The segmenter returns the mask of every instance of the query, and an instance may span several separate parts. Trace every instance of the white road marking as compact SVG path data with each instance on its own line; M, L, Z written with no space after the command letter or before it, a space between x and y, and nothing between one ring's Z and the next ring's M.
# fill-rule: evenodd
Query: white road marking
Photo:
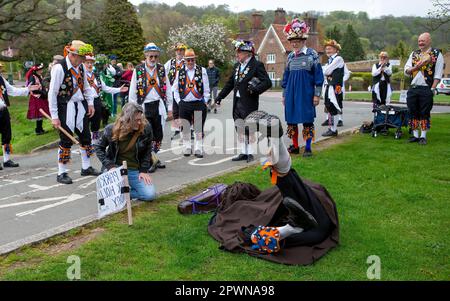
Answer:
M22 180L13 180L5 179L1 180L8 183L6 184L0 185L0 189L2 187L9 186L31 181L36 180L43 178L49 177L50 176L55 175L59 172L53 172L51 173L39 176L29 178ZM70 171L69 169L68 171Z
M22 196L31 194L36 192L43 191L41 190L43 186L41 186L35 185L39 187L30 191L22 192L22 193L6 197L0 199L0 201L8 200L13 198L22 197ZM63 186L67 186L65 184L61 184L59 183L51 186L50 187L49 185L47 189L44 190L49 190L55 188ZM83 177L73 180L74 183L80 182L89 179L93 177Z
M158 154L166 153L177 149L180 149L184 146L178 146L180 147L175 147L168 149L159 151Z
M178 157L170 160L166 160L165 163L172 163L180 160L184 158L184 156L180 156L182 157Z
M9 178L9 177L21 175L30 173L31 172L35 172L44 171L47 169L40 167L42 168L31 169L33 170L27 170L15 173L10 173L0 176L0 180L5 178ZM57 170L57 168L52 168L48 170Z
M194 166L212 166L220 164L226 162L230 161L230 160L235 157L233 155L232 157L228 157L220 160L208 163L196 163L199 161L204 159L199 158L195 159L189 161L188 164Z
M53 208L67 203L76 201L84 198L90 194L84 195L72 194L66 199L62 201L52 204L40 207L36 209L30 210L16 214L17 217L23 217L29 215L31 215L35 213Z
M92 180L87 183L83 184L79 186L78 187L78 188L83 189L85 189L90 186L94 184L96 184L97 178L96 178Z
M67 198L67 196L61 196L63 197L58 197L43 199L34 200L30 201L21 202L8 204L4 205L0 205L0 209L12 207L21 206L39 203L49 202L61 200Z

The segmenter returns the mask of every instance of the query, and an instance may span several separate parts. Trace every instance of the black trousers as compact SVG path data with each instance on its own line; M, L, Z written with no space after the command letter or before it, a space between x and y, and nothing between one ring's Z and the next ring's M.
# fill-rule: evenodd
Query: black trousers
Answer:
M12 138L11 123L10 116L8 108L5 107L4 109L0 110L0 133L2 136L2 140L1 138L2 145L9 144L10 144Z
M87 115L88 109L88 105L86 101L75 103L76 110L76 114L75 119L79 111L78 106L83 106L86 112L86 113L83 119L83 131L81 132L75 127L75 133L79 137L79 141L82 146L91 146L91 133L89 127L89 118ZM61 126L69 133L72 135L74 134L67 126L66 121L67 104L62 103L58 103L58 112L59 118L61 122ZM64 148L71 148L73 142L67 136L60 132L60 146Z
M202 101L188 102L181 100L179 104L179 116L185 125L187 121L190 126L194 125L194 130L196 134L203 134L204 130L204 125L206 121L207 115L207 108L206 104ZM195 124L194 123L195 114L197 112L201 113L201 127L199 124ZM190 133L190 128L183 127L183 134L186 138Z
M328 86L326 86L325 97L325 107L328 113L329 113L333 116L335 116L341 113L334 105L330 100L329 95L329 91ZM341 94L336 94L336 97L338 104L342 112L343 104L343 93L339 93Z
M417 87L412 87L408 90L407 95L407 105L411 118L418 120L429 120L431 115L431 111L433 107L433 98L434 96L431 90L428 86L415 86Z
M102 119L103 119L102 115L103 113L101 99L99 98L95 98L94 103L95 113L93 117L89 119L91 127L91 131L94 132L98 132L100 129Z
M179 105L174 99L173 101L173 108L172 106L173 119L175 120L179 119L180 115L179 114Z
M287 176L278 179L277 185L283 197L290 197L299 203L302 207L313 215L319 225L318 227L301 233L289 236L285 241L285 247L300 246L311 246L321 242L327 237L329 236L332 230L332 223L326 211L314 193L303 182L298 175L295 170L291 169ZM274 224L281 220L283 215L286 215L287 210L282 204L277 211L272 221ZM284 226L286 224L280 224L280 226Z
M148 121L152 127L153 135L153 141L160 142L163 140L163 136L162 117L159 113L159 101L155 101L155 102L146 103L144 104L145 110L145 116Z

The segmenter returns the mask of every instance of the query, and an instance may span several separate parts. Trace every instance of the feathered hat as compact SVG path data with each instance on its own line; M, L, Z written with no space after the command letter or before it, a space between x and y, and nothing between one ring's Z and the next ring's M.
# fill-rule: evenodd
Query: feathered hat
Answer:
M304 40L308 39L309 35L310 28L305 21L294 18L292 21L285 25L284 32L288 40L298 39L302 39Z

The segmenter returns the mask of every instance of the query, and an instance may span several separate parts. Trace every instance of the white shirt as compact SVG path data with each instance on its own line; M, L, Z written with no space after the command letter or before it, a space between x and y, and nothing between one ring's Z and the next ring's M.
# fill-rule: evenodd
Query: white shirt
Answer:
M336 53L333 56L329 57L333 59L331 63L327 63L324 68L324 74L325 76L329 76L337 69L343 68L345 67L345 63L343 58Z
M166 89L168 104L168 111L172 111L173 105L173 90L169 80L167 82L167 91ZM167 61L165 65L164 65L166 73L167 79L170 71L172 59L168 60L170 61ZM176 64L184 63L184 59L178 60L177 58L176 60ZM178 72L177 71L175 76L176 76Z
M252 56L251 56L242 63L240 65L240 72L243 72L252 58ZM240 94L239 90L237 90L236 97L239 97L240 99Z
M210 98L210 94L209 81L206 69L202 67L202 78L204 90L203 97L203 99L198 99L191 93L188 94L184 100L184 101L189 102L197 101L202 100L206 103L208 102ZM178 79L179 73L178 73L174 82L172 89L174 96L175 102L179 103L181 99L179 93L178 86L179 88L179 81ZM193 69L189 70L186 65L186 75L190 78L188 79L193 80L195 76L195 72L196 64Z
M56 64L51 70L51 80L48 95L49 106L52 119L59 119L57 101L57 97L61 86L64 80L64 72L63 68L61 64ZM89 106L93 106L96 93L95 89L91 87L87 79L87 74L85 71L84 78L84 89L83 93L79 88L77 91L71 98L69 101L74 102L81 102L86 98ZM70 61L67 55L66 59L68 70L74 67L73 66ZM79 73L79 66L74 69Z
M384 70L384 72L381 78L382 81L384 81L386 80L384 74L391 76L393 72L392 69L392 65L387 66L389 67L385 67L383 68L381 65L378 69L377 66L377 64L374 64L372 70L372 76L375 77L381 74L382 71Z
M129 97L129 101L137 103L137 73L136 68L133 73L132 79L130 83ZM144 103L148 103L162 100L160 96L155 89L152 88L144 100ZM168 111L171 111L172 109L170 105L172 101L172 93L169 92L169 88L166 91L167 100L169 105L168 106ZM146 72L150 74L151 76L154 75L154 72L158 72L156 66L151 71L147 64L145 66ZM170 85L166 72L165 82L166 80L166 87ZM158 75L157 77L156 75L158 85L160 84Z
M101 80L101 88L105 93L114 94L120 93L120 88L115 88L107 86L103 80ZM96 86L98 87L100 86L99 83L96 76L95 78L94 76L94 81ZM93 74L94 73L87 71L86 71L87 74L90 78ZM94 89L95 94L94 98L100 97L99 96L96 90Z
M11 85L9 83L4 77L2 77L5 84L5 88L7 92L8 96L13 96L11 97L20 96L27 96L29 95L29 91L27 87L23 88L18 88ZM3 93L0 93L0 109L2 109L7 106L6 105L3 98Z
M436 62L435 69L434 79L439 80L443 77L444 59L442 53L439 53L439 55ZM422 71L419 71L416 76L412 79L411 85L424 86L428 86ZM404 68L404 72L406 76L412 76L406 72L409 69L413 67L412 62L413 53L411 53L407 62Z
M352 72L348 69L347 65L345 63L344 70L344 82L348 81L350 77Z

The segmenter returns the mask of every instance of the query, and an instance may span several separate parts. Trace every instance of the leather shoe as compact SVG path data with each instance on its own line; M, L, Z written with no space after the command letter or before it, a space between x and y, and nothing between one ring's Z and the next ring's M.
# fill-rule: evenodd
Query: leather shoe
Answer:
M297 147L294 147L294 145L292 145L288 148L288 152L291 154L298 154L300 153L300 149L299 147L295 148Z
M291 198L287 197L283 199L283 204L289 212L288 218L292 227L298 227L302 228L306 230L318 227L318 224L315 218L307 211L296 201Z
M328 126L329 125L329 121L327 120L326 120L320 125L323 126Z
M164 165L159 159L156 165L157 167L157 168L161 169L165 169L166 167L165 163Z
M324 137L337 137L338 135L338 131L334 132L330 129L329 130L321 135Z
M408 141L410 143L415 143L420 141L420 139L415 137L411 137Z
M306 157L304 158L308 157L312 157L313 155L313 154L311 150L307 151L305 150L303 154L303 157Z
M63 174L57 176L57 182L61 183L62 184L72 184L73 182L71 178L69 177L67 173L63 173Z
M250 154L251 155L247 155L247 163L249 163L253 161L254 161L254 156Z
M188 149L185 149L183 153L185 157L188 157L192 155L192 149L190 148L186 148Z
M196 150L195 153L195 157L198 158L203 158L204 156L202 151L200 150Z
M244 161L246 161L248 158L248 156L244 154L240 154L240 155L232 159L233 162Z
M421 145L427 145L427 139L425 138L420 138L418 144Z
M6 162L4 162L4 168L15 168L19 167L19 164L12 161L13 160L9 160Z
M101 172L98 171L92 167L87 168L89 169L82 169L81 172L81 176L97 176L101 175Z
M339 120L337 126L338 127L343 127L343 121L341 120Z

